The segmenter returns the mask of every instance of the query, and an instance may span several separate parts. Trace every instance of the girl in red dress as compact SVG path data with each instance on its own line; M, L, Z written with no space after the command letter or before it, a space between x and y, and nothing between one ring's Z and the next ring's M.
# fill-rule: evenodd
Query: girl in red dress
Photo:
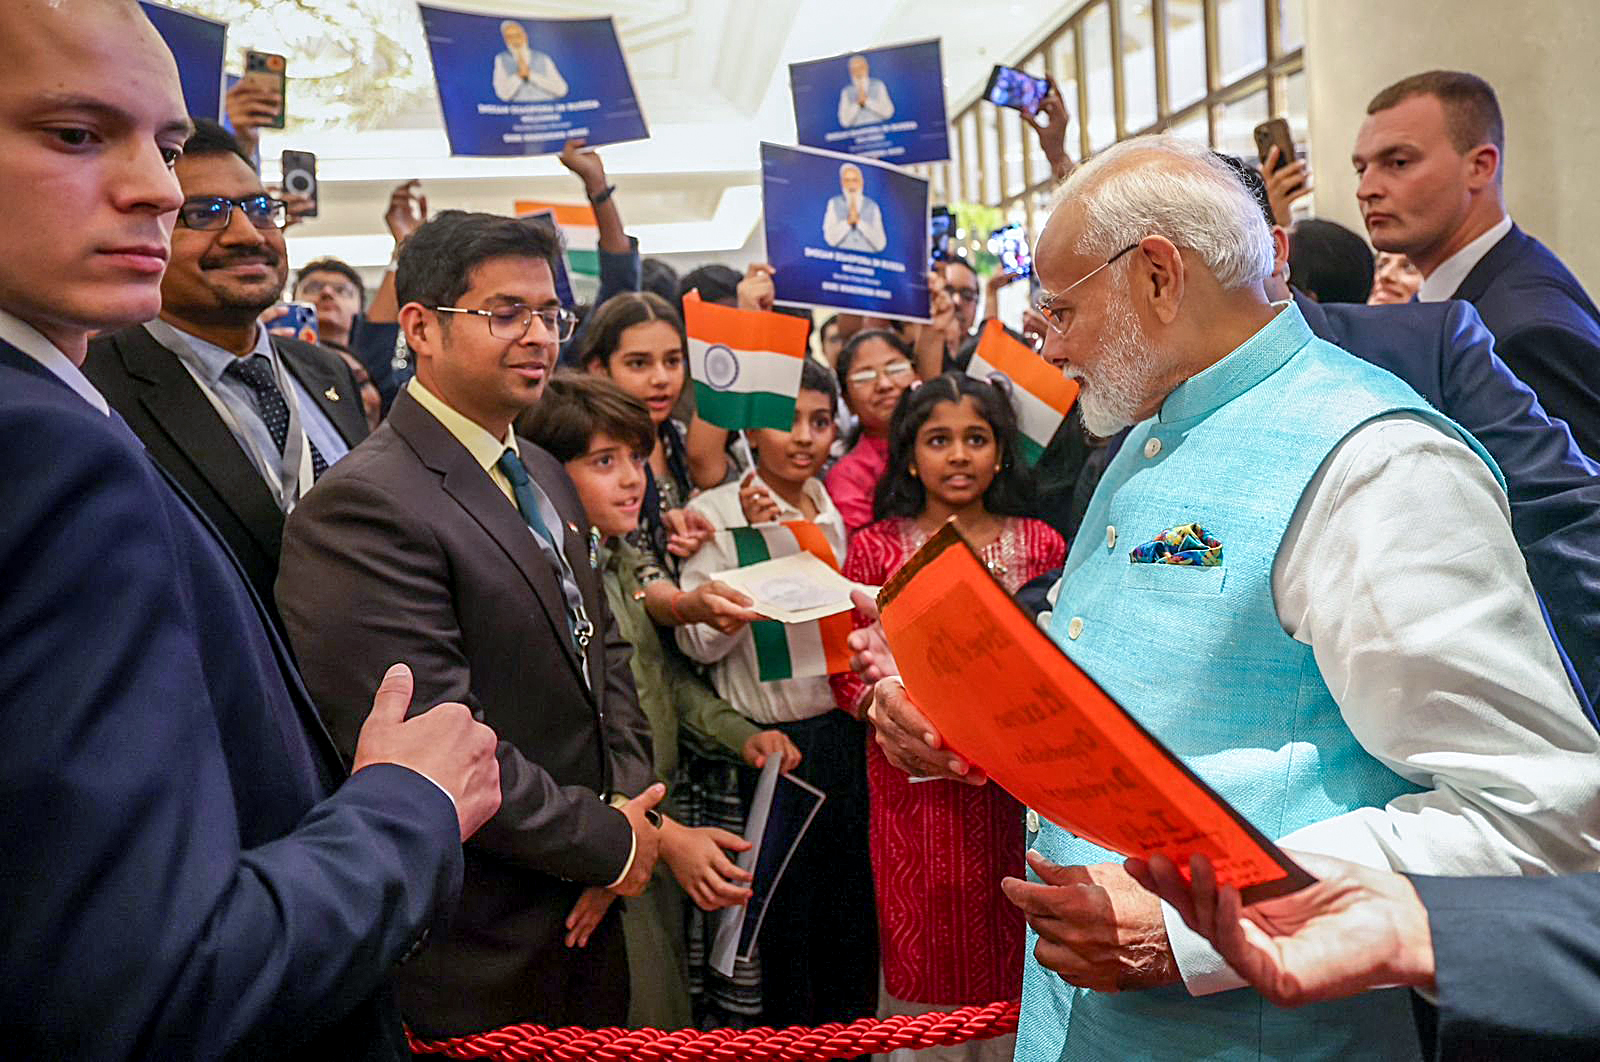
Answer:
M974 787L951 781L912 782L869 740L870 838L888 1013L910 1013L1020 997L1024 934L1021 914L1000 892L1001 878L1025 874L1023 807L996 785ZM872 586L884 583L934 531L952 518L1000 582L1012 593L1034 577L1062 566L1066 549L1060 536L1041 521L1026 517L1034 502L1030 471L1018 458L1016 417L1007 398L990 384L949 373L901 396L889 430L889 464L874 501L878 520L852 537L844 570L846 577ZM868 687L851 673L831 678L840 707L857 714ZM988 1040L953 1058L1011 1057L1006 1044ZM856 626L868 622L858 611Z

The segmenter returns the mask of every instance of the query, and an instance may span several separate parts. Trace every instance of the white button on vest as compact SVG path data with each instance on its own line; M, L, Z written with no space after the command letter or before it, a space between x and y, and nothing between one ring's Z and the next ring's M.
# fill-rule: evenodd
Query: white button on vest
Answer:
M1106 532L1106 544L1108 549L1114 548L1116 542L1117 534L1116 530L1114 526L1108 525Z
M1075 640L1079 638L1084 628L1084 620L1080 617L1073 617L1069 622L1067 632L1069 639Z
M1033 809L1029 808L1026 812L1026 827L1028 832L1033 833L1037 833L1040 828L1040 820L1038 815Z
M1159 439L1155 437L1149 437L1146 442L1143 449L1144 455L1147 459L1154 459L1161 451L1162 445Z

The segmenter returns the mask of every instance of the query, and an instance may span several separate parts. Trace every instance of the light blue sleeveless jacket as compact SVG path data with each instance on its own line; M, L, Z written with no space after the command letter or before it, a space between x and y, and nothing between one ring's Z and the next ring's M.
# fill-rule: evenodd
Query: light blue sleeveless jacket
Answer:
M1273 838L1361 807L1380 806L1415 787L1365 752L1347 729L1310 650L1283 632L1271 590L1272 565L1295 508L1315 472L1340 441L1365 422L1388 413L1414 412L1461 436L1500 475L1483 448L1397 378L1315 338L1292 303L1244 346L1174 390L1156 417L1135 427L1102 478L1067 561L1049 633L1070 657L1266 835ZM1419 1051L1408 995L1398 989L1296 1010L1277 1009L1248 989L1195 998L1182 986L1106 995L1074 989L1034 960L1029 932L1017 1058L1029 1062L1068 1059L1416 1059ZM1130 564L1129 551L1171 527L1196 522L1224 544L1221 567ZM1028 845L1062 866L1121 861L1119 857L1043 821Z

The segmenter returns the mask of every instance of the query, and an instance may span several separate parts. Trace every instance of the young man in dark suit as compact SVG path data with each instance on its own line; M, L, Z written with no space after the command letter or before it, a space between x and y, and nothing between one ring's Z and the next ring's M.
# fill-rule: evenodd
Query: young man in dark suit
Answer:
M80 372L89 334L154 317L173 219L184 197L170 169L189 132L174 59L137 6L123 0L11 0L0 6L0 37L16 49L0 79L0 688L6 708L6 740L0 744L0 879L9 885L0 913L0 1022L8 1055L25 1059L397 1059L405 1056L401 1028L383 984L453 898L461 875L460 843L499 807L492 734L458 704L403 720L412 684L405 668L390 668L362 731L348 776L269 620L223 541ZM392 658L369 660L369 690Z
M256 319L279 299L288 275L283 206L269 196L233 137L214 123L200 120L175 169L185 199L173 233L171 257L161 287L160 318L93 340L83 370L159 462L197 502L242 563L258 596L271 603L285 514L320 473L366 436L368 430L357 385L349 369L335 352L289 338L269 336Z
M626 1021L628 978L619 916L606 895L638 895L651 876L660 841L648 814L665 790L653 783L650 732L633 689L628 648L608 611L581 502L558 461L512 433L514 417L537 401L572 323L553 286L556 233L542 223L448 210L421 226L401 248L396 279L400 320L418 368L379 429L325 477L288 519L276 597L298 657L341 750L357 742L366 677L360 662L375 653L416 662L421 698L446 697L467 703L497 730L503 789L502 811L467 848L462 901L448 931L437 935L397 979L403 1014L420 1035L437 1037L467 1034L518 1021L599 1027ZM568 927L603 910L584 949L565 945Z
M1549 249L1514 225L1505 209L1503 192L1504 128L1493 87L1472 74L1433 70L1398 81L1373 98L1352 155L1360 180L1357 193L1369 236L1377 250L1404 253L1425 277L1418 299L1429 303L1454 298L1472 302L1495 338L1496 351L1514 373L1530 387L1550 416L1566 421L1584 454L1600 460L1600 312L1578 281Z

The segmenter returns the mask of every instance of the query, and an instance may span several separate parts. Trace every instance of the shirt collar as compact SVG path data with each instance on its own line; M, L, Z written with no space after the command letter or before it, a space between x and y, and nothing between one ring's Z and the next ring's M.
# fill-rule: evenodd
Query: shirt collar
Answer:
M1278 310L1270 321L1240 346L1216 363L1180 384L1165 400L1158 415L1161 423L1170 423L1204 415L1238 397L1279 369L1314 337L1300 310L1292 301L1274 304Z
M158 342L183 358L202 380L214 388L228 367L240 359L237 355L159 318L145 324L144 328ZM264 356L271 362L275 362L268 331L257 324L254 343L250 353Z
M435 417L472 456L486 472L492 472L502 454L508 450L515 452L514 430L508 428L504 439L498 440L485 429L448 405L424 386L418 377L413 377L407 385L411 396L426 410Z
M35 328L7 311L0 309L0 340L10 344L37 362L103 414L109 415L110 409L106 400L71 359Z
M1424 302L1438 302L1451 298L1472 270L1492 248L1510 232L1513 222L1508 213L1495 225L1438 265L1423 282L1418 292L1418 300Z

